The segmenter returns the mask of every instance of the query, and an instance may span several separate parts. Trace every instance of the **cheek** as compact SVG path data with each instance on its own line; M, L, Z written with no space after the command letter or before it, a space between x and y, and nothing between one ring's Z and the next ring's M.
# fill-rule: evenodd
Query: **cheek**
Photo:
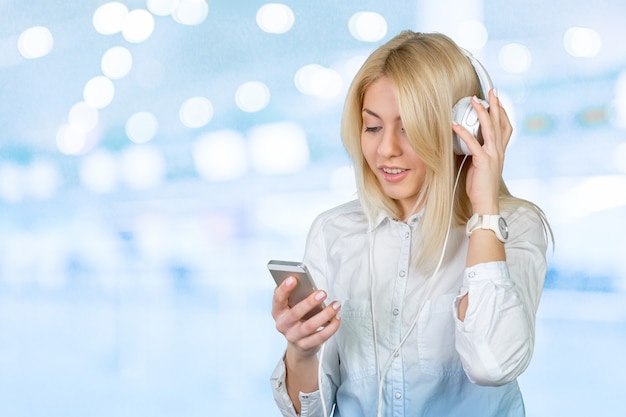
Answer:
M371 168L376 166L377 150L372 141L361 139L361 151L367 163Z

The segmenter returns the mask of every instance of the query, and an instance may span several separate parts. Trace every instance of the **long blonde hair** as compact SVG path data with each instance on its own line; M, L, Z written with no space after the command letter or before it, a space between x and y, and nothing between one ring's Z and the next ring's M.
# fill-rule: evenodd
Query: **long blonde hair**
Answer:
M369 86L381 77L388 77L394 85L399 105L401 119L411 145L426 166L426 176L418 197L416 207L424 205L421 239L414 252L415 265L426 271L433 269L443 248L452 209L454 225L464 225L472 214L471 203L465 191L467 171L470 165L469 160L463 167L455 194L453 189L456 175L463 158L453 153L451 108L461 97L474 96L484 98L479 78L466 54L447 36L437 33L420 33L404 31L376 50L369 56L353 80L345 102L341 125L341 134L344 146L353 161L358 193L364 209L371 221L382 209L398 219L402 216L399 206L385 194L374 174L368 166L361 149L362 109L364 95ZM544 214L532 203L512 197L502 180L499 197L504 208L519 205L527 205L537 211L545 222Z

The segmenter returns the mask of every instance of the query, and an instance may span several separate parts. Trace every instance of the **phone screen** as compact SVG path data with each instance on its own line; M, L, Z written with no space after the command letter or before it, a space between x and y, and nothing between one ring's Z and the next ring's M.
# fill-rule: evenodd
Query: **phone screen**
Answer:
M313 280L307 268L303 263L298 262L271 260L268 264L268 268L275 281L277 286L290 276L294 276L297 280L297 284L290 296L287 304L292 307L307 297L317 289ZM321 311L325 307L324 302L320 304L307 313L303 318L303 321L313 316Z

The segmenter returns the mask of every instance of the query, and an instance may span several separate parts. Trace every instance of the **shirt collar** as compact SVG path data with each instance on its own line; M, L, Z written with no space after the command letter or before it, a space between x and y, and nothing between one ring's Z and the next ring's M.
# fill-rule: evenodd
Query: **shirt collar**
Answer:
M385 210L381 208L375 216L372 225L371 230L377 229L385 220L390 221L399 221ZM406 222L408 225L412 226L416 224L420 221L423 216L425 209L423 206L420 210L409 217Z

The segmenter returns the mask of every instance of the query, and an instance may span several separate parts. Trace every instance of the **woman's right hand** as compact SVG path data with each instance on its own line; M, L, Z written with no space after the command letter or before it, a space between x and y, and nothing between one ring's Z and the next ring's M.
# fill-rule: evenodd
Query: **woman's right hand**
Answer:
M297 282L296 278L292 276L283 281L274 291L272 307L272 316L275 321L277 330L284 335L288 342L288 354L298 360L305 360L316 355L321 346L325 342L338 330L340 323L340 312L341 304L337 301L333 302L317 314L306 320L302 320L307 313L328 298L326 292L322 290L315 291L305 299L291 308L288 305L288 298L296 286Z

